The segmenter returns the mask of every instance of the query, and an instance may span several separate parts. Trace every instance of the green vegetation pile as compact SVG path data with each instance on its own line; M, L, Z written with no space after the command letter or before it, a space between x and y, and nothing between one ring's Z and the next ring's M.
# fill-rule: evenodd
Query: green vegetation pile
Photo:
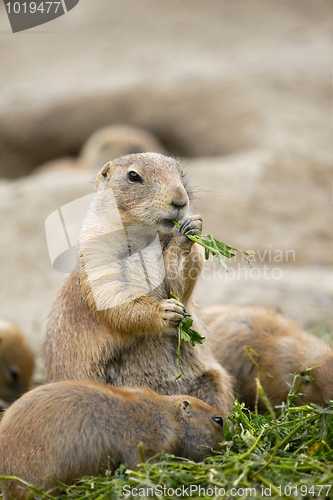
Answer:
M267 415L258 414L248 411L243 405L236 401L232 413L225 423L225 441L221 443L220 451L212 453L200 464L168 455L158 456L156 461L143 462L135 471L126 469L126 465L121 465L113 476L107 468L99 477L87 477L80 479L75 486L61 486L63 499L90 500L111 500L121 498L154 498L158 499L177 498L225 499L240 498L269 498L274 499L289 498L296 499L333 498L333 401L325 408L314 405L295 406L293 402L300 379L296 377L287 401L282 407L273 409L268 403ZM53 495L31 486L31 497L53 500ZM264 396L259 381L258 390Z

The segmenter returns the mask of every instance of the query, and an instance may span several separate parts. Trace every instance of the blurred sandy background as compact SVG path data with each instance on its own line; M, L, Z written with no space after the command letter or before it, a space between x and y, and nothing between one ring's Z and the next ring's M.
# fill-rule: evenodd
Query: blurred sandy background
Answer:
M303 327L329 337L333 327L332 310L332 233L331 166L332 161L331 104L332 4L319 0L183 0L179 2L167 0L80 0L79 4L64 16L39 27L13 34L2 2L0 6L1 88L0 235L0 317L14 321L23 330L38 355L52 302L65 276L52 269L46 245L44 223L48 215L59 207L89 192L94 175L90 170L59 168L46 173L30 174L33 170L46 162L66 157L76 158L86 140L100 127L120 123L142 127L151 132L169 153L180 157L196 188L197 205L204 217L204 230L237 247L258 250L252 270L238 258L227 275L210 262L196 292L202 306L220 301L243 305L258 305L280 310Z

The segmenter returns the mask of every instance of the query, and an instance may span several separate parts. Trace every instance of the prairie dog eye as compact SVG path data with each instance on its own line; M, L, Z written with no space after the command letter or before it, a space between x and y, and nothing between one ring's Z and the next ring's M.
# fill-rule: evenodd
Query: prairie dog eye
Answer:
M143 180L140 175L136 172L131 170L131 171L128 172L128 180L131 182L143 183Z
M310 374L305 371L301 371L299 375L303 378L303 385L310 385L313 379Z
M216 416L218 417L214 417L213 419L215 423L216 422L218 425L223 426L223 421L222 417Z
M10 376L12 380L12 381L16 382L18 378L18 373L16 369L11 366L10 365L7 369L7 371Z

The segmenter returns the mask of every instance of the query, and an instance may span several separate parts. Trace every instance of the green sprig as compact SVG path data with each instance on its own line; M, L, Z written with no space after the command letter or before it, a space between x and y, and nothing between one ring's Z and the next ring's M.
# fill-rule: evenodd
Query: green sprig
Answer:
M205 337L195 330L191 328L193 323L190 313L185 310L183 319L179 322L178 327L178 363L180 371L178 375L175 378L175 380L179 379L181 376L185 376L182 366L181 361L181 344L183 341L188 342L193 346L204 343ZM170 291L170 295L176 300L180 302L180 300L178 296L171 292Z
M228 245L214 238L212 234L204 235L192 235L188 234L190 235L186 235L187 238L205 248L205 259L208 260L211 255L215 256L222 267L228 272L228 268L225 262L222 258L223 257L231 258L235 256L235 252L239 252L246 256L246 263L252 267L249 257L253 255L253 252L249 251L245 251ZM180 228L180 224L177 220L173 219L172 221L176 227Z

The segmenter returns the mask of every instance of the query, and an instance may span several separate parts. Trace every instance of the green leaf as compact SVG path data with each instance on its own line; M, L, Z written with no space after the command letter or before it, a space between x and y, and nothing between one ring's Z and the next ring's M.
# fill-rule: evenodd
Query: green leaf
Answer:
M235 252L239 252L248 257L253 255L253 252L247 251L242 250L228 245L214 238L212 234L201 236L203 235L186 235L187 238L205 248L205 259L208 260L210 255L215 256L222 267L224 267L227 272L228 268L222 257L225 257L229 259L235 256ZM172 221L176 227L180 228L180 224L176 219L172 220ZM251 262L247 259L246 260L247 264L251 267Z
M205 337L195 330L191 328L193 321L190 314L186 311L185 311L183 319L179 322L178 327L178 363L180 370L180 372L176 378L176 380L182 376L185 376L181 363L181 353L180 349L182 341L189 342L193 346L201 344L205 341ZM176 300L180 302L180 300L178 296L172 292L169 294Z

